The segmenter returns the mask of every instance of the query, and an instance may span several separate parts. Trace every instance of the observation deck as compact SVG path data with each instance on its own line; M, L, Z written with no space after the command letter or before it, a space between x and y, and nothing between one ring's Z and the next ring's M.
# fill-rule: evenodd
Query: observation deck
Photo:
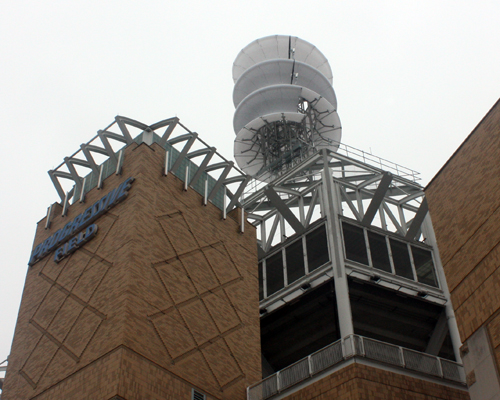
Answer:
M444 359L357 335L352 335L346 338L341 339L325 347L247 388L247 400L263 400L284 398L306 386L323 378L353 363L358 363L386 368L392 371L406 375L425 379L452 387L461 389L465 388L465 377L463 365Z

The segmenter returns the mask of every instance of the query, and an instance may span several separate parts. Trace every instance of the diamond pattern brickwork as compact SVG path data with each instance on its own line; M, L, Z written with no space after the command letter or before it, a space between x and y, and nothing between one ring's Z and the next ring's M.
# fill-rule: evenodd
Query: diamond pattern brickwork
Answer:
M53 261L52 253L29 269L2 399L109 399L117 396L126 400L137 399L189 398L193 386L208 395L208 399L245 400L245 387L261 378L256 244L253 227L247 226L243 235L239 233L238 222L230 217L222 221L220 210L210 204L203 206L201 196L192 190L183 191L183 183L172 175L162 176L164 152L158 145L133 144L126 149L122 176L113 175L106 179L104 189L88 192L85 204L72 204L66 217L54 216L50 230L44 230L45 219L38 224L35 245L39 244L131 175L136 179L126 199L96 221L99 229L96 237L58 264Z
M500 221L500 164L498 160L498 150L500 146L500 102L497 102L436 176L425 190L442 261L456 316L462 342L467 341L481 326L490 324L494 319L500 319L500 293L498 289L500 282L500 232L498 228ZM500 356L500 346L495 350Z
M205 245L209 239L205 237L202 243L198 241L193 229L182 212L174 212L156 218L175 256L152 265L164 289L166 297L170 299L172 305L149 316L156 333L174 365L186 358L199 357L201 361L200 369L205 368L214 385L220 390L244 378L244 373L231 349L232 345L225 340L226 336L242 328L244 324L226 291L233 286L242 284L243 278L222 241L215 241L211 244ZM184 235L186 240L180 240L178 235Z

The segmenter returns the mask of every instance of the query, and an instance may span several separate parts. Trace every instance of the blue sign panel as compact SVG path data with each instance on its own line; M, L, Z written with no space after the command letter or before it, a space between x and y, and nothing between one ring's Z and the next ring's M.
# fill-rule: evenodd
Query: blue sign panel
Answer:
M87 242L94 237L98 230L97 225L91 223L126 198L129 190L135 178L131 177L126 180L117 188L113 190L90 206L82 213L77 216L35 248L32 253L28 264L30 267L57 248L54 260L58 262L73 252L80 246Z

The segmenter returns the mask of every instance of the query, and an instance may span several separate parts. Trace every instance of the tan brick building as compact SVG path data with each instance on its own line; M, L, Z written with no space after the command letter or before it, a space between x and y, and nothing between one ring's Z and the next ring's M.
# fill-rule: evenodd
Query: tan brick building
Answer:
M442 262L451 294L461 338L464 344L462 352L472 399L500 399L499 373L500 349L500 272L499 268L500 250L500 232L498 228L500 221L500 164L499 160L500 136L500 100L496 103L429 184L425 190L440 250Z
M38 222L34 248L100 200L128 178L134 178L127 197L93 221L98 230L94 238L57 263L53 251L31 266L28 272L7 373L1 399L190 399L194 390L208 399L245 399L245 387L261 378L258 300L257 259L254 228L248 224L243 235L237 213L222 220L220 209L210 202L204 207L203 196L192 189L185 191L183 182L172 173L163 177L165 152L157 143L133 142L124 148L121 174L110 173L99 190L95 187L86 193L84 202L77 201L68 207L65 217L59 203L51 209L50 227L46 229L47 217Z
M457 343L458 333L421 188L401 166L385 171L355 156L323 150L269 184L259 186L173 118L150 126L119 116L116 121L50 173L62 201L50 208L46 217L39 222L1 400L42 399L156 399L189 400L338 399L468 399ZM72 179L75 187L66 193L60 180ZM98 164L95 153L108 155L104 162ZM92 170L84 178L76 165Z

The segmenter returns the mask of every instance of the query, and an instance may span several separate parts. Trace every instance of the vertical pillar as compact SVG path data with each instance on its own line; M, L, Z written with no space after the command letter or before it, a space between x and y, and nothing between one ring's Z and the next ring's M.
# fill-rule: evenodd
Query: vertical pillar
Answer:
M348 281L345 268L340 230L338 197L338 193L334 185L330 168L328 166L328 156L326 150L322 150L324 167L323 172L323 199L324 213L327 219L327 233L329 245L331 252L332 267L334 272L334 282L341 337L344 338L354 333L348 287Z
M432 246L434 250L434 258L436 270L441 288L442 289L447 300L445 307L445 313L455 356L457 362L462 362L460 353L460 349L462 345L452 303L451 302L451 296L448 288L446 279L440 257L436 239L429 213L428 212L422 224L422 230L426 239L426 243Z

